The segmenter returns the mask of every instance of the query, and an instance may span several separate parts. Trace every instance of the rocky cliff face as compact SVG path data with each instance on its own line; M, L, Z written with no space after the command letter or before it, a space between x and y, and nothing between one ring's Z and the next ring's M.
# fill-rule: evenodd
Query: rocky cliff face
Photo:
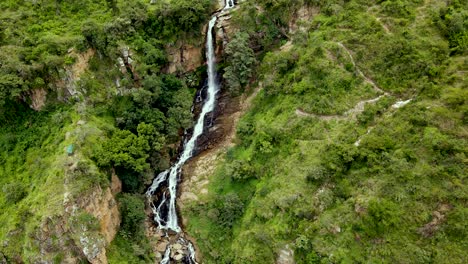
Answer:
M113 174L111 186L103 189L98 185L86 195L80 197L74 201L70 201L67 193L64 194L64 212L60 215L51 216L43 219L41 226L34 234L33 246L37 248L41 254L28 261L36 263L55 263L58 259L62 263L80 263L84 260L94 264L103 264L107 263L106 248L114 238L118 230L120 223L120 216L117 203L114 196L120 189L121 184L119 179Z
M185 43L182 41L178 41L176 44L166 47L166 51L168 55L169 64L166 70L167 73L185 72L189 72L194 70L200 66L204 64L203 57L203 43L189 44Z
M93 49L89 49L83 53L77 53L73 48L68 51L69 56L75 58L75 62L72 66L67 66L63 69L59 71L60 80L56 83L59 100L64 100L69 97L72 97L78 94L79 92L76 87L76 83L88 67L89 61L95 54L97 52Z

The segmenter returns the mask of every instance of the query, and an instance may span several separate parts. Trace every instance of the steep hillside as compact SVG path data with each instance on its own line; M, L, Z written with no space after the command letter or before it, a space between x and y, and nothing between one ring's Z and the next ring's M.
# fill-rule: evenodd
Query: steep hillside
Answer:
M232 15L231 21L237 30L247 34L248 45L256 51L258 62L249 90L261 90L237 126L235 145L217 158L206 155L189 167L186 176L193 174L203 177L203 187L191 189L198 196L184 199L184 213L190 234L195 238L206 263L466 263L467 237L467 133L466 119L468 95L467 67L468 7L464 1L398 0L376 1L255 1L244 1ZM225 75L228 89L239 90L239 85L229 83L229 75ZM238 48L240 54L246 49Z
M149 263L160 262L251 263L467 263L468 239L467 139L468 85L468 3L461 0L293 0L94 0L6 0L0 1L0 214L0 263ZM146 200L145 193L152 180L174 162L192 133L193 119L201 116L197 139L183 158L199 155L188 160L181 176L177 171ZM153 221L155 205L166 210L168 188L171 193L172 225L165 229ZM209 87L215 92L221 87L212 110L200 111ZM203 46L208 43L210 85L205 85L207 73Z
M203 28L215 4L208 0L195 3L187 0L159 1L153 4L148 1L65 1L1 1L0 30L0 162L0 263L133 263L154 261L154 255L145 232L146 213L143 194L147 185L156 172L166 168L177 151L183 131L192 125L191 109L193 97L202 80L204 70L202 66ZM174 53L190 50L178 58Z

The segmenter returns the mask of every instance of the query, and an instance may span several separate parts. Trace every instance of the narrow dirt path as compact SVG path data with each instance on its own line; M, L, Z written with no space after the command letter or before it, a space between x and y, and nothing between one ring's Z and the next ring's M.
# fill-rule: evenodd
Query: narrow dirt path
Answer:
M342 119L346 118L355 119L358 115L364 111L365 105L371 103L375 103L385 96L390 95L381 88L371 79L364 75L364 73L357 66L353 56L350 50L340 42L337 42L337 45L345 51L351 62L355 70L361 78L363 78L365 82L369 83L373 88L376 92L380 94L378 97L370 99L364 100L359 101L355 106L347 111L342 115L319 115L311 113L308 113L298 107L295 112L297 116L306 117L315 117L319 118L323 120ZM329 57L333 59L334 57L329 53Z
M381 21L381 17L379 17L375 16L376 21L379 23L387 34L392 34L391 30L388 27L385 23Z
M340 42L337 42L337 45L341 47L347 54L351 61L355 69L359 76L360 76L368 83L374 88L374 90L385 95L388 95L388 93L384 91L371 79L366 76L359 68L356 64L353 56L349 49Z

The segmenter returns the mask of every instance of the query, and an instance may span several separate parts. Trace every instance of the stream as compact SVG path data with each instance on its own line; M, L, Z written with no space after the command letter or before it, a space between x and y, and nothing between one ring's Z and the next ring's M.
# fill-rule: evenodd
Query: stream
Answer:
M219 85L217 81L216 64L216 59L213 40L213 29L216 24L218 13L214 14L209 22L206 38L206 54L208 70L208 82L207 95L200 114L193 129L193 133L189 140L185 139L182 152L176 162L168 169L162 172L156 176L146 193L152 211L154 215L154 221L157 225L159 229L165 231L166 238L169 236L169 232L176 233L177 237L176 241L167 244L165 253L160 264L170 263L171 259L175 261L181 261L184 263L196 263L194 246L188 239L184 238L182 229L179 225L176 207L177 190L177 186L180 180L181 167L191 158L195 150L198 137L203 134L205 126L205 119L209 113L213 112L216 105L216 95L219 90ZM234 7L234 0L226 0L224 8L220 12L222 12ZM188 251L188 255L183 253Z

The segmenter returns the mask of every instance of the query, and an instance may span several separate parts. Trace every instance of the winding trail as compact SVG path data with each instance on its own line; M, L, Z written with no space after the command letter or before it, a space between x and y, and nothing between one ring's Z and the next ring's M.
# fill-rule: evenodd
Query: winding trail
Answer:
M364 111L366 104L376 103L385 96L389 96L390 94L386 92L381 88L371 79L365 75L357 66L353 56L349 49L340 42L335 43L345 51L350 60L356 72L365 82L370 84L376 92L380 94L378 97L370 99L364 100L359 101L355 106L347 111L342 115L319 115L311 113L306 112L300 108L296 108L295 112L297 116L306 117L314 117L318 118L322 120L343 119L355 119L358 115ZM333 59L333 55L329 54L329 58Z
M334 120L355 120L359 114L363 112L366 104L372 104L377 102L384 97L392 95L385 91L380 87L370 78L365 75L357 66L353 56L350 50L344 45L340 42L337 42L337 45L345 51L351 62L357 74L366 82L370 84L376 92L380 94L378 97L370 99L364 100L359 101L355 106L347 111L342 115L320 115L312 113L309 113L300 108L295 109L295 114L300 117L312 117L327 121ZM391 116L395 112L394 110L398 109L406 105L411 102L415 98L411 98L407 100L401 99L394 103L387 111L386 116ZM368 128L366 134L360 136L354 144L355 146L359 146L363 137L371 132L375 128L372 126ZM337 60L330 52L327 52L327 56L332 60Z
M388 95L388 93L383 91L374 81L366 76L359 68L356 64L353 56L349 49L340 42L337 42L337 45L341 47L347 54L351 61L355 70L358 74L360 76L368 83L374 88L374 90L385 95Z

